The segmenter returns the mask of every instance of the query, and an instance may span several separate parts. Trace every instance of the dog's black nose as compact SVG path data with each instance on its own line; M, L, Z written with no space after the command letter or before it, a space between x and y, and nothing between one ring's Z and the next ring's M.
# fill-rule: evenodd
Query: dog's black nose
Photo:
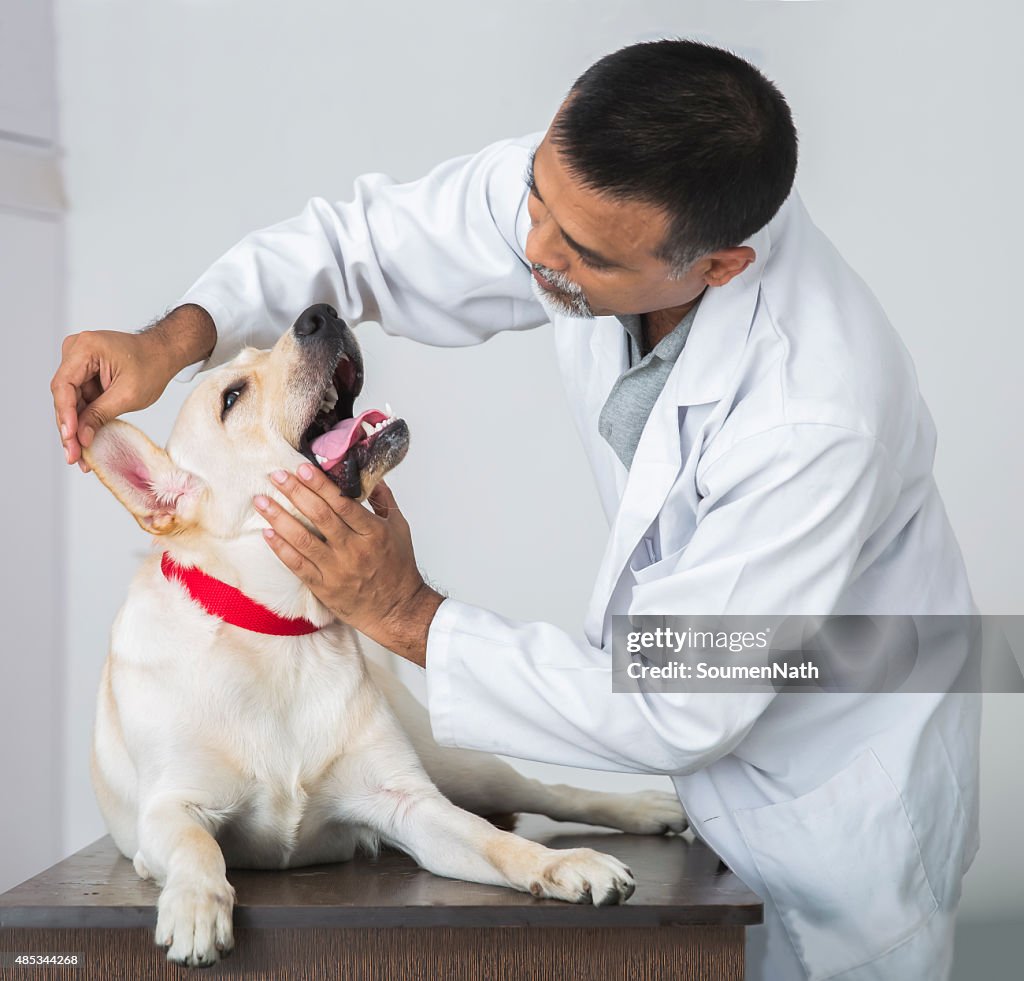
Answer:
M334 308L327 304L317 304L306 309L299 317L293 325L293 330L296 336L303 338L310 337L319 333L332 333L338 331L342 325Z

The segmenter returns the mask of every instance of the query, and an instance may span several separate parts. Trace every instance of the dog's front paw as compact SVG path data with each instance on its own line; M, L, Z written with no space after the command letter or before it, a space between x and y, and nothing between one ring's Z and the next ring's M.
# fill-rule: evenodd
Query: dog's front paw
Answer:
M597 906L621 903L628 899L636 889L631 870L616 858L587 848L552 852L554 859L543 870L542 874L530 884L530 891L534 896L552 898L578 903L592 903Z
M235 891L226 878L212 880L180 878L176 880L169 880L159 896L157 924L155 938L157 944L168 949L167 959L192 967L210 966L233 948L232 915Z
M649 790L619 795L607 825L627 833L653 835L671 832L681 833L689 826L688 818L676 794L655 790Z

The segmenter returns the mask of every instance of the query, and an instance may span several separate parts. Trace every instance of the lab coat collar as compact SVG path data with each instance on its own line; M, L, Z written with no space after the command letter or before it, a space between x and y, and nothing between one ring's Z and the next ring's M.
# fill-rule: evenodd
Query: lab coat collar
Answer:
M753 317L763 271L770 249L770 225L741 243L754 249L756 254L754 262L723 287L708 287L699 306L692 328L677 363L678 369L668 379L666 389L674 393L666 400L680 407L719 401L726 392L729 382L741 360Z
M762 275L771 249L771 231L785 216L791 197L773 221L742 243L755 249L756 260L725 286L709 288L703 297L686 344L649 416L633 459L597 577L585 629L592 643L601 647L608 605L628 560L659 513L683 465L680 441L680 408L715 402L723 398L741 361L757 305ZM610 332L602 331L599 345L611 345ZM622 349L614 353L621 358Z

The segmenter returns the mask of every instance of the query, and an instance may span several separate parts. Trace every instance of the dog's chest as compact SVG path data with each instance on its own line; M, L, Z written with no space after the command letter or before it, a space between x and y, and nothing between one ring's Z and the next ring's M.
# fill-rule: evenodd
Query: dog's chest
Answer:
M272 693L261 687L260 696L234 708L230 716L224 716L223 744L242 774L251 781L250 793L263 809L282 814L300 814L306 806L311 792L351 741L353 715L358 713L360 697L358 679L325 675L304 679L302 684L288 685L283 678Z
M256 666L221 660L205 680L205 694L194 703L203 717L204 743L214 745L235 786L230 801L226 800L219 838L230 863L277 868L293 863L319 837L336 835L328 790L336 781L338 763L351 746L367 701L376 698L358 654L324 646L303 654L260 660Z
M339 624L298 638L259 635L227 627L211 628L209 620L182 597L138 589L115 622L112 639L113 698L118 706L129 753L150 753L152 768L176 787L183 779L200 794L230 865L277 868L314 858L329 843L331 855L343 855L352 848L330 805L336 799L338 764L358 741L364 720L381 697L370 681L353 631Z
M233 745L236 792L222 813L216 835L230 867L281 868L314 862L344 860L352 855L359 835L339 822L335 803L338 787L338 771L346 746L337 736L345 730L341 720L329 727L325 724L329 714L313 705L310 718L271 715L239 727L238 734L249 737Z
M301 712L284 717L269 716L239 730L250 734L245 746L239 746L241 791L217 836L229 865L236 867L281 868L324 861L341 861L351 857L361 836L358 830L342 824L337 805L338 797L345 794L344 761L354 733L351 722L363 715L358 697L335 704L311 703ZM330 692L321 692L328 703L334 703ZM348 711L337 712L338 706L345 706Z
M284 867L292 863L304 842L326 831L331 817L323 806L314 781L307 788L301 773L289 774L282 772L266 775L253 782L244 802L223 824L218 838L230 864L242 864L266 867Z

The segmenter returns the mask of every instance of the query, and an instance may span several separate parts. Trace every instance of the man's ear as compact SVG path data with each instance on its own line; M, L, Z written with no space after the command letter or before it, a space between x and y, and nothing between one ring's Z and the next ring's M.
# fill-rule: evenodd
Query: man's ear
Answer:
M747 245L719 250L709 255L710 264L705 276L705 282L710 285L716 287L724 286L756 260L756 251Z
M99 428L89 447L83 450L83 457L102 482L133 515L143 530L155 535L175 534L194 524L197 504L203 490L203 483L197 476L177 466L163 449L157 446L143 433L131 424L116 419Z

